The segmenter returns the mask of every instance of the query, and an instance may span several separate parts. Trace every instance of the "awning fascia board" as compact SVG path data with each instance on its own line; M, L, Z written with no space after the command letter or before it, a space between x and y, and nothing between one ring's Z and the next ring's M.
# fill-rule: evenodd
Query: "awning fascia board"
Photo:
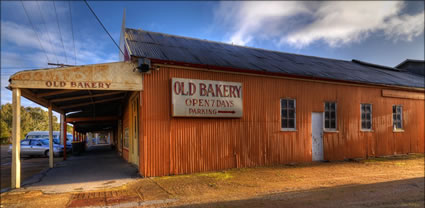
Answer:
M143 91L143 74L135 70L135 65L130 62L115 62L113 63L109 63L88 65L68 67L40 69L23 71L16 73L10 77L9 83L9 88L14 88L47 89L78 90L110 90L133 91Z

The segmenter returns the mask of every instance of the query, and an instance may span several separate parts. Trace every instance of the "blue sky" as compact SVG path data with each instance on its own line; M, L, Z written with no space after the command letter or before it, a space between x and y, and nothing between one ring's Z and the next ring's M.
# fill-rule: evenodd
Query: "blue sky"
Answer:
M405 59L424 59L424 1L406 2L398 1L330 2L287 1L259 2L246 1L234 2L229 1L221 2L168 2L162 1L158 2L136 1L121 2L107 1L96 2L88 1L117 43L119 39L123 10L126 9L126 27L133 28L237 44L286 52L347 60L356 59L394 67ZM10 75L20 70L38 68L48 68L47 62L71 64L88 64L118 61L118 50L82 1L65 2L37 1L9 1L1 1L1 104L11 102L11 92L5 89ZM37 106L24 98L22 104L26 106ZM37 32L34 31L26 15L24 7Z

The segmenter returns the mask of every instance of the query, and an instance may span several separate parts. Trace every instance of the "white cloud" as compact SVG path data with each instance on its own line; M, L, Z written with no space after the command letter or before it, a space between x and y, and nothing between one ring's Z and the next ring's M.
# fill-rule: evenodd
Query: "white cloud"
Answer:
M424 12L423 10L421 13L414 15L403 15L399 17L390 19L385 25L384 30L385 34L390 38L395 39L393 40L404 39L410 41L411 41L413 37L419 36L424 30L425 23L424 21L425 17Z
M424 28L424 12L412 15L406 14L400 15L401 11L405 6L405 2L393 1L384 1L350 2L346 1L338 2L334 1L328 2L308 2L304 1L292 2L288 1L276 2L221 2L215 14L217 22L231 28L232 32L226 41L241 45L245 45L259 38L271 39L281 44L288 44L294 47L301 48L318 41L323 41L330 46L335 47L354 42L362 41L374 32L381 32L388 38L394 40L410 40L423 32Z
M232 42L235 44L244 45L252 40L256 33L266 29L269 33L273 29L273 25L265 24L268 20L283 20L294 15L302 13L308 13L309 11L304 7L300 7L298 2L281 2L277 1L271 2L254 2L248 1L243 3L237 2L222 2L218 10L215 14L216 19L220 20L226 24L235 23L232 26L235 31L234 32L229 39L228 42Z

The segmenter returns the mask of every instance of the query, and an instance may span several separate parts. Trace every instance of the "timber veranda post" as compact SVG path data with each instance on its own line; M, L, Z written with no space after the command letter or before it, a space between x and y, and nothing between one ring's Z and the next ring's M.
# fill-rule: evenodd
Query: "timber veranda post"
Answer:
M53 168L53 158L54 154L53 145L53 126L52 109L52 105L50 102L48 109L49 128L49 167L52 168Z
M66 116L64 113L63 118L64 116L63 129L63 140L64 144L63 149L64 147L63 156L63 160L66 160L67 155L67 151L66 147L67 143L67 127Z
M21 90L18 88L13 88L12 91L12 108L13 112L12 125L12 168L11 173L12 171L11 182L11 188L20 188L21 182L20 184L21 175L20 170L21 172L20 155L20 129L21 131L20 122L20 116L21 104L20 100L21 96Z

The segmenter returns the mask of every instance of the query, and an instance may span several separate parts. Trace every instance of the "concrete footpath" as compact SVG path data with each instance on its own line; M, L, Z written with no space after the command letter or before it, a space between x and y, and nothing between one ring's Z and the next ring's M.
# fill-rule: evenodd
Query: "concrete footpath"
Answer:
M23 182L22 186L22 190L26 191L33 190L39 190L45 193L59 193L79 191L86 191L99 190L121 186L132 181L135 181L139 177L137 168L118 156L116 152L111 150L110 145L106 146L93 146L79 156L73 156L68 158L68 160L57 162L53 169L47 169Z

